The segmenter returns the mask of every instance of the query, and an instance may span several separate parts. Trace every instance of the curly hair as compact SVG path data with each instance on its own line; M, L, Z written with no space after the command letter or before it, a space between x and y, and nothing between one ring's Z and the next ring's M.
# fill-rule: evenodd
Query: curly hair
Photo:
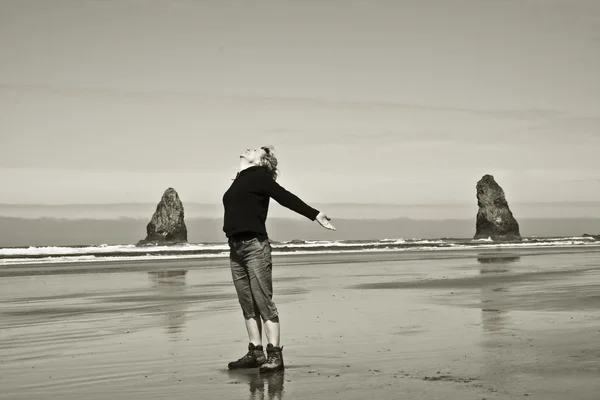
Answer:
M259 165L268 170L274 180L276 180L279 174L278 168L277 167L278 163L277 159L275 155L275 151L274 146L271 145L263 146L260 148L265 151L261 157Z

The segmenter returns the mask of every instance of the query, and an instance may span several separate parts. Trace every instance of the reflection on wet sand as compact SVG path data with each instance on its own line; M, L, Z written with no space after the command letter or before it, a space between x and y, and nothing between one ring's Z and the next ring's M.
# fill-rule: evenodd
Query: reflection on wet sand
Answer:
M165 317L165 324L166 331L171 340L179 340L179 335L182 331L185 324L185 302L181 300L186 288L186 280L187 270L164 270L162 271L149 271L148 276L150 281L157 290L161 300L163 300L159 310Z
M502 336L505 330L510 324L510 320L508 312L502 305L505 298L510 295L510 289L507 282L503 281L496 283L491 282L483 285L480 289L481 313L483 333L488 336L484 339L483 354L483 365L482 372L486 377L494 376L496 384L502 388L507 386L506 378L497 372L507 369L501 356L499 341L502 341ZM506 265L520 261L520 256L506 255L504 256L478 256L478 262L482 264L479 271L481 275L488 274L502 275L510 272L512 270Z
M248 369L246 370L228 370L229 378L232 379L232 383L241 383L246 382L249 386L249 400L279 400L283 399L285 371L264 374L260 374L258 369ZM265 383L267 387L265 395Z
M507 264L516 262L520 260L521 256L509 255L496 256L484 255L480 255L477 259L479 263L484 264Z
M502 298L506 296L509 290L506 286L506 282L494 284L484 284L480 290L482 310L482 324L484 332L489 333L496 333L501 332L506 323L506 315L507 311L502 309ZM520 256L510 255L498 255L494 256L486 255L480 255L477 259L482 266L479 271L481 275L488 274L504 274L510 272L510 268L506 268L506 264L514 263L520 261Z

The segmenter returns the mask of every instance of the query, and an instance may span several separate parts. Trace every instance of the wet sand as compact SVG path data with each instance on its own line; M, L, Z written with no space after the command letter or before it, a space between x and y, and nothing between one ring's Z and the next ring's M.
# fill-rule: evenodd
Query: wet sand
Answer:
M225 259L0 267L0 399L346 399L544 399L597 399L600 388L600 248L561 249L359 254L275 257L275 299L282 316L282 341L287 368L284 373L261 376L255 371L227 372L226 363L244 355L248 341Z

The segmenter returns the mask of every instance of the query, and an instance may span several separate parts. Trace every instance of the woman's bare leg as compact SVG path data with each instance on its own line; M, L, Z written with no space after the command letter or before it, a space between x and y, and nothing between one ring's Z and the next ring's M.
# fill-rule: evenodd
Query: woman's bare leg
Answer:
M265 333L267 337L269 343L276 347L279 347L280 341L280 327L279 318L278 316L270 320L264 321L265 329Z
M245 319L245 323L248 335L249 342L257 346L262 344L262 326L260 317L254 317L249 319Z

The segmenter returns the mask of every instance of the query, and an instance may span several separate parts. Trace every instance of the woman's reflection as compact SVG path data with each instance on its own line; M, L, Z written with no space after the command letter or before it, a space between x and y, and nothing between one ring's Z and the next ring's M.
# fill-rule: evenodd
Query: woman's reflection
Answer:
M262 400L266 399L273 400L283 400L285 371L274 372L265 374L259 373L258 369L245 370L228 370L229 377L233 380L243 382L247 382L249 386L249 400ZM265 384L266 386L266 397L265 394Z

